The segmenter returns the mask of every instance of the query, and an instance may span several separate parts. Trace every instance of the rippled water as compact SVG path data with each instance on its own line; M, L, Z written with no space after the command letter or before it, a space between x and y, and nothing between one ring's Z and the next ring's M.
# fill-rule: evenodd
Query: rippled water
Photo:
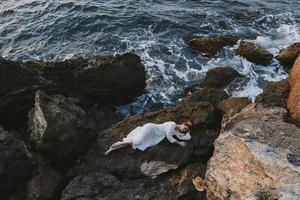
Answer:
M275 54L282 48L296 41L300 41L300 3L296 0L268 0L264 1L254 0L216 0L212 1L204 0L88 0L10 0L0 2L0 55L6 58L26 60L38 59L51 60L61 60L79 56L88 57L120 53L129 51L134 52L141 56L147 72L147 94L137 98L134 103L119 108L119 111L125 114L141 112L172 104L179 99L183 88L195 81L202 79L208 69L218 66L227 64L232 66L248 77L241 83L232 85L227 89L233 96L244 96L253 98L261 92L261 88L267 81L284 79L286 75L276 59L267 67L252 64L234 54L234 47L227 48L219 53L217 57L210 60L192 52L183 41L184 37L192 35L236 35L252 39L259 44Z

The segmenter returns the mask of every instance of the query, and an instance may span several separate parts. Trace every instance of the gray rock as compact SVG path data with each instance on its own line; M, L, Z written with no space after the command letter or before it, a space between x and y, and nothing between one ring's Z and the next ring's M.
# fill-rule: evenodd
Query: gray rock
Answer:
M146 161L141 164L140 169L142 173L151 178L155 178L161 174L162 174L171 170L177 169L178 166L173 164L168 164L162 161L150 161L148 162Z
M93 125L88 118L84 110L70 102L67 99L60 95L53 96L49 96L39 91L35 95L35 107L29 112L28 131L29 136L36 150L45 157L49 163L59 168L67 168L75 162L79 155L84 153L92 140L95 136Z
M96 199L112 199L107 197L112 196L115 194L113 193L119 193L120 188L121 184L119 180L117 179L112 175L103 172L97 171L99 172L93 172L86 174L82 174L78 176L71 180L65 189L63 190L61 200L82 199L91 200ZM97 198L98 195L104 195L106 192L107 198L104 196L100 197L102 198ZM126 195L128 194L123 194Z
M55 191L56 191L59 185L62 180L62 176L54 170L48 167L42 166L38 168L33 177L27 184L27 194L26 199L31 200L49 200L53 199L55 195Z
M31 164L30 155L26 148L25 144L21 141L16 139L6 131L0 127L0 196L4 198L5 197L11 194L16 194L24 189L27 181L31 175Z
M97 57L94 59L78 59L55 62L45 62L41 61L25 62L1 60L0 65L0 122L5 128L15 130L23 130L26 125L28 111L33 107L35 93L38 89L44 91L48 94L61 94L65 96L79 98L81 106L89 106L96 103L103 105L110 108L120 104L124 104L130 102L133 98L142 93L146 84L145 77L145 70L139 56L129 53L125 54L105 57Z

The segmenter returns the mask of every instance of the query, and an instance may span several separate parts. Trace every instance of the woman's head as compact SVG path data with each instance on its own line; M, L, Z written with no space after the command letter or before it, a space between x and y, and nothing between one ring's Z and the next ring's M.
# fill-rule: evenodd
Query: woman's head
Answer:
M189 121L188 121L186 122L185 122L181 124L178 126L178 130L182 133L188 133L189 132L192 125L193 124Z

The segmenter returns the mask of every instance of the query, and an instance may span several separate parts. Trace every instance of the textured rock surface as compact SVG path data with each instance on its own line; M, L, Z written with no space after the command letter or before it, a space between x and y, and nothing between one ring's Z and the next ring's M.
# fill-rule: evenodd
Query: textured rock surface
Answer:
M236 51L237 54L241 56L246 58L249 61L253 63L262 65L266 65L270 64L271 60L273 59L273 55L269 52L256 44L252 42L245 41L241 41L240 45Z
M114 104L126 103L138 94L142 92L145 86L145 71L139 56L131 53L125 53L127 54L104 57L98 57L88 60L85 59L69 60L58 62L26 62L26 67L36 71L44 78L51 81L55 84L56 92L68 96L73 96L85 100L101 103L105 103L109 105Z
M154 112L128 117L110 128L105 130L98 134L98 141L91 149L87 155L81 158L81 162L67 173L72 180L66 187L62 194L63 199L71 199L77 195L82 194L82 198L92 199L103 198L146 199L177 199L193 197L199 197L204 194L198 194L192 185L192 178L204 173L206 161L211 155L213 148L213 143L218 134L219 126L222 116L216 105L221 101L229 97L223 90L205 88L198 92L193 93L182 101L177 103L175 107L167 108ZM188 146L184 148L178 145L172 144L165 140L160 143L156 146L143 151L135 150L129 147L113 152L108 156L103 155L104 151L113 143L123 138L135 127L149 122L160 123L171 120L179 123L187 119L191 120L193 124L192 131L192 140L188 142ZM111 187L102 187L104 181L100 177L108 177ZM181 169L185 167L187 175L183 177ZM202 167L195 167L192 163L197 161ZM93 190L97 186L96 193L89 194L88 190ZM101 174L98 178L94 178L96 172ZM205 97L205 92L211 93Z
M31 162L26 148L23 142L12 137L8 132L4 130L0 127L0 197L6 198L5 197L11 194L15 194L20 191L24 189L27 181L31 175Z
M203 200L205 199L205 195L206 194L197 192L192 182L193 179L197 177L204 177L204 173L205 171L206 165L200 162L196 162L189 165L178 173L172 176L170 179L172 187L175 188L181 198L179 199L188 200Z
M296 126L283 122L288 114L284 108L264 106L260 104L250 104L237 114L223 122L224 128L219 137L215 142L215 148L214 153L208 164L203 185L207 192L207 199L234 199L238 200L243 199L262 199L268 196L268 199L297 199L300 195L300 149L299 145L300 139L300 131Z
M300 55L295 62L292 69L291 70L289 76L289 82L291 89L290 88L290 93L288 99L288 108L291 114L291 116L293 120L297 125L299 128L300 126Z
M57 189L59 185L62 180L62 176L54 170L48 167L42 166L37 169L34 173L34 175L32 179L27 183L27 193L26 198L29 200L49 200L54 199L56 189Z
M0 93L0 123L4 128L9 129L16 129L20 130L20 127L25 127L27 120L28 112L33 105L33 101L35 92L38 88L43 88L48 87L49 83L41 77L35 72L30 70L25 69L21 64L16 62L5 60L0 60L0 86L1 84Z
M148 161L150 162L144 161L146 162L142 163L140 169L143 174L151 178L155 178L161 174L165 173L171 170L177 169L178 166L176 165L168 164L162 161Z
M242 109L251 103L251 100L247 98L243 97L231 97L222 101L218 104L218 108L220 108L224 113L228 113L232 115L233 115L240 112Z
M81 99L81 105L88 105L96 103L106 104L106 107L127 103L135 97L143 92L145 85L145 71L143 66L139 57L133 54L127 53L128 54L105 57L99 57L89 60L82 59L61 61L62 62L43 62L39 61L31 62L17 62L0 59L0 123L4 128L18 130L24 129L26 125L28 111L33 107L35 92L40 89L47 92L47 94L62 94L68 97L75 97Z
M297 58L300 53L300 42L297 42L281 50L280 51L278 55L277 54L276 59L278 59L282 65L288 69L292 67L294 62Z
M225 122L229 119L234 115L238 113L245 107L251 103L252 103L251 100L250 100L247 98L232 97L227 99L226 99L222 101L218 104L218 108L222 110L224 114L223 115L223 120L222 118L223 123L221 126L223 129L225 124L226 125L227 124L223 122Z
M68 101L67 99L60 95L53 96L49 96L39 91L35 94L35 107L29 112L28 133L31 140L32 141L37 152L42 153L49 162L57 167L61 167L64 168L69 166L83 153L84 153L89 144L95 136L93 129L93 127L84 110Z
M186 97L185 102L202 102L204 101L209 102L213 105L216 106L223 100L228 98L229 96L225 91L217 88L198 88L192 93L193 94Z
M223 88L225 87L236 78L241 77L242 77L235 69L229 66L225 66L221 67L218 67L208 70L205 78L201 84L202 87L211 88Z
M178 189L177 185L172 185L169 177L164 177L158 180L144 179L131 180L125 179L121 181L114 176L100 171L95 171L86 174L82 174L74 178L68 185L62 194L62 200L83 199L91 200L96 199L122 199L131 200L154 199L160 200L173 199L180 199L180 192L176 192L176 189ZM201 196L196 193L195 196ZM188 192L192 193L189 189Z
M88 162L83 164L86 165L93 166L107 169L111 173L124 178L137 178L145 176L140 169L142 164L146 161L162 161L168 164L180 167L186 164L192 156L193 154L197 154L199 159L207 157L207 155L212 149L212 145L218 131L218 122L222 119L220 114L213 105L205 101L199 102L179 102L174 108L167 108L156 112L148 113L142 116L135 116L127 118L114 126L106 130L99 134L97 147L93 148L88 156ZM141 125L150 122L157 123L161 123L172 120L173 121L179 122L186 119L190 119L194 125L193 135L193 139L185 149L177 145L172 144L167 141L163 141L159 145L142 152L138 150L134 152L131 148L124 149L114 152L109 157L99 156L99 154L103 154L106 149L113 143L120 140L128 134L133 129L138 125Z
M196 163L190 165L184 169L172 176L167 176L156 179L144 179L130 180L126 179L118 180L115 176L99 171L91 172L83 175L79 175L70 182L62 194L62 200L79 199L126 199L130 200L151 199L165 200L172 199L204 199L203 194L196 192L191 181L195 176L203 176L203 171L205 170L205 166L200 163Z
M287 108L287 101L290 90L290 87L287 79L286 79L276 82L271 82L267 83L263 89L263 93L257 96L255 100L256 103L262 103L266 105L272 106L276 106L280 107Z
M236 44L239 38L237 37L229 36L209 37L203 36L201 37L191 37L187 39L187 44L193 49L198 52L202 53L204 56L211 57L215 55L225 46L232 46Z

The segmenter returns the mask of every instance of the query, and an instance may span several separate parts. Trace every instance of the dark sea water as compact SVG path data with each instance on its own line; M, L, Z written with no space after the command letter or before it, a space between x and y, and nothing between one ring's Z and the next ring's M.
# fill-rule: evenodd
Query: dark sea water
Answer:
M121 53L130 51L140 55L147 71L147 94L137 98L134 103L119 108L119 112L126 114L132 114L171 105L180 98L183 88L196 81L202 79L208 69L218 66L227 64L232 66L248 77L243 82L229 86L226 90L234 96L243 96L253 98L262 92L262 86L268 81L282 80L286 75L276 60L266 67L255 65L234 54L234 47L228 48L218 54L215 58L210 60L192 52L184 42L183 38L192 35L235 35L251 39L271 52L277 54L279 49L300 40L300 0L216 0L212 1L202 0L48 0L0 0L0 56L11 59L20 60L31 60L35 59L52 60L61 60L76 57L89 57Z

